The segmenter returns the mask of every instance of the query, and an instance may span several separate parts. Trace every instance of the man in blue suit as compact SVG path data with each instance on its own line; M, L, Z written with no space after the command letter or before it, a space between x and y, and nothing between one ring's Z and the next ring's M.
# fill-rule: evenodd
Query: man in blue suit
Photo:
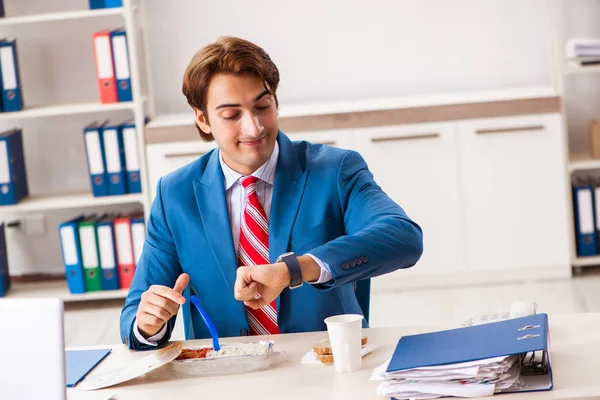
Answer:
M170 338L179 306L183 304L189 323L186 328L189 338L211 337L198 312L190 308L183 293L187 286L197 296L222 336L326 330L324 319L332 315L349 313L362 314L351 283L413 266L422 255L422 231L378 186L362 157L356 152L305 142L294 142L278 129L276 92L280 73L265 51L252 43L236 38L222 38L202 49L193 57L184 75L183 92L193 109L201 139L216 141L218 148L159 180L148 223L148 234L121 317L121 334L123 342L133 349L147 349L162 345ZM256 322L255 311L272 321L271 329Z

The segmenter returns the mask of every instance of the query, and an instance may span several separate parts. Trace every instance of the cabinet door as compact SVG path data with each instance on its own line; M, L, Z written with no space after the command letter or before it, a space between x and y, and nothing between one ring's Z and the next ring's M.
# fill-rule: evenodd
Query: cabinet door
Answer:
M567 203L567 190L564 145L560 115L547 115L500 118L459 122L459 145L461 177L463 182L467 264L472 271L488 271L493 270L526 274L542 269L570 269ZM543 277L543 274L533 274L532 277Z
M208 143L199 141L188 141L184 142L161 143L153 144L149 144L146 148L150 194L150 201L154 199L156 191L156 186L159 178L197 159L212 149L216 147L216 143L212 142Z
M354 149L353 131L349 129L332 130L311 132L298 132L287 134L292 141L300 141L302 140L314 143L324 144L345 149Z
M410 217L422 227L424 240L424 253L417 265L406 271L398 271L392 274L395 278L406 279L415 275L433 275L441 273L450 273L464 269L463 229L460 213L460 203L458 183L455 124L451 123L394 126L360 129L355 131L355 142L358 150L364 157L376 181L389 196L401 206Z

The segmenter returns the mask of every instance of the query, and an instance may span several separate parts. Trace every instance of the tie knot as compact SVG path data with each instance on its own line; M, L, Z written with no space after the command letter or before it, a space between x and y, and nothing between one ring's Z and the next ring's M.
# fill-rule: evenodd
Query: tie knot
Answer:
M260 179L254 176L247 176L242 178L241 178L240 182L248 194L254 190L256 182Z

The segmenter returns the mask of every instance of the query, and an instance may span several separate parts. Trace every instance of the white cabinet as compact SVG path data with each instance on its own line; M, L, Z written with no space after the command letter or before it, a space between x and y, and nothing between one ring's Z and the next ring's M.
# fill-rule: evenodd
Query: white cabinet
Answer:
M422 227L424 234L424 254L416 266L408 271L399 271L393 274L399 278L408 275L432 275L438 273L449 273L464 270L464 244L462 230L461 210L457 164L457 150L456 125L452 123L405 125L360 129L355 132L355 140L357 149L364 157L374 175L375 180L392 199L402 206L408 215Z
M561 119L559 115L532 116L466 121L458 124L459 154L465 221L466 259L469 270L490 271L501 271L535 277L541 276L540 269L568 276L570 261L568 227L566 171Z
M159 178L197 159L217 146L215 142L203 142L199 140L193 141L149 144L146 148L147 150L148 174L150 193L150 201L154 199L156 192L156 186Z

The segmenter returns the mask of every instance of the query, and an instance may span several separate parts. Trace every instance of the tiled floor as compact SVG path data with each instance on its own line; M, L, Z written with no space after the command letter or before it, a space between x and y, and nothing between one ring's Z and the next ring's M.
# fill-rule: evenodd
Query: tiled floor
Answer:
M512 302L519 300L531 300L538 303L538 312L545 312L549 314L565 314L585 312L600 312L600 273L588 273L583 276L564 281L553 281L512 284L442 288L422 290L407 290L378 293L372 293L371 314L371 327L381 326L437 324L458 326L469 318L479 315L509 311ZM123 300L88 303L67 304L65 316L65 338L67 346L102 345L119 343L119 318ZM183 339L182 323L178 321L172 339Z

